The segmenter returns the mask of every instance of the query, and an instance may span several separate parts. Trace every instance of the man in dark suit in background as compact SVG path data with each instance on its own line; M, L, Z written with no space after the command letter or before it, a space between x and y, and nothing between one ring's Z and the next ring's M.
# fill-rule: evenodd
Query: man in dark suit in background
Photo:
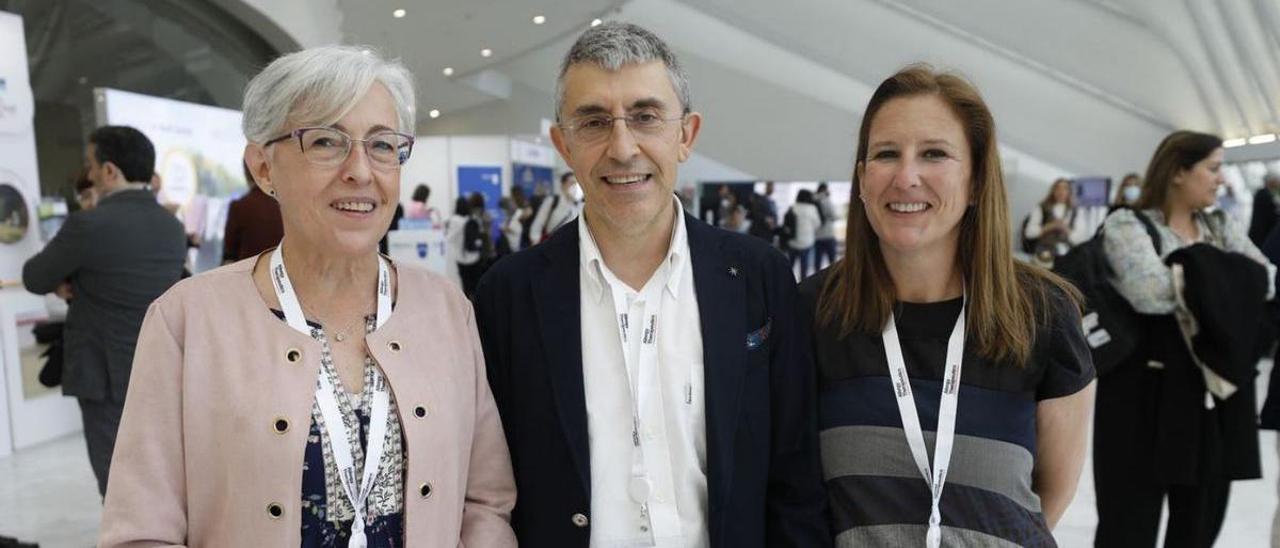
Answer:
M584 214L541 244L500 261L480 283L475 295L477 320L491 384L505 427L519 494L511 522L522 545L538 547L657 546L736 548L830 546L816 432L815 372L806 349L808 335L797 317L795 280L786 260L761 240L713 228L685 214L673 194L678 164L688 159L702 120L691 108L686 78L672 51L653 34L632 24L606 23L584 32L564 59L557 87L557 123L550 134L561 156L574 171L586 197Z
M1256 246L1262 247L1271 231L1276 225L1277 218L1280 214L1280 174L1269 173L1264 178L1264 186L1255 193L1249 229L1249 236Z
M89 135L85 156L87 174L99 196L95 209L72 214L45 248L23 266L23 282L28 291L39 295L56 291L62 298L75 297L66 319L63 394L77 397L81 408L88 453L101 495L105 493L110 462L128 384L136 341L144 315L151 302L173 285L182 274L187 248L183 225L157 202L147 183L154 173L155 153L152 143L137 129L120 126L102 126Z

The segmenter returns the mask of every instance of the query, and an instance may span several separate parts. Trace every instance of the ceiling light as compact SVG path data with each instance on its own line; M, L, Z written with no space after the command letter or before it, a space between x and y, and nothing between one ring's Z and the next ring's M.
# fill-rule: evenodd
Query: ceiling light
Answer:
M435 119L433 118L438 118L440 115L440 111L436 109L433 109L428 112L429 117Z
M596 18L591 21L590 25L591 27L595 27L603 23L602 19Z
M483 48L480 53L482 57L489 58L492 54L492 50L488 48Z
M445 67L442 72L444 76L452 76L454 73L454 69L451 67Z
M1250 137L1247 142L1252 145L1264 144L1274 142L1277 140L1277 136L1274 134L1261 134Z
M541 25L545 23L546 19L543 15L537 15L533 17L532 22L537 25Z
M1241 146L1247 144L1247 139L1243 138L1239 138L1235 139L1228 139L1223 142L1223 147L1227 148L1231 148Z
M405 17L407 13L405 9L397 9L393 11L393 17L397 18L401 18Z

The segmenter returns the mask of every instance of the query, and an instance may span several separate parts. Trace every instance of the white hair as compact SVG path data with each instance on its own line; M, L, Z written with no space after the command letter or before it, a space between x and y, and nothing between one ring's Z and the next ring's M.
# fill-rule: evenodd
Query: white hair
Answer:
M261 143L281 135L289 125L330 125L342 118L362 99L375 82L383 84L393 99L401 132L414 135L414 113L415 95L412 75L398 60L384 60L372 48L351 46L322 46L296 52L277 58L251 80L245 89L242 128L247 141Z
M584 31L563 58L556 84L556 117L559 121L564 99L564 78L570 67L580 63L591 63L611 72L617 71L625 65L662 61L681 105L683 114L692 110L692 99L687 76L675 53L656 35L640 26L628 23L607 22Z

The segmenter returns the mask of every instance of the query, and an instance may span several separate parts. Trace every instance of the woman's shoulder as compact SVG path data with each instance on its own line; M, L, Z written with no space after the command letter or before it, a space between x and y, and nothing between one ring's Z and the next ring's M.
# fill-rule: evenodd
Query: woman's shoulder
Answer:
M1025 294L1033 297L1031 304L1039 317L1048 318L1051 323L1063 318L1078 317L1080 312L1081 295L1070 283L1057 275L1038 266L1019 264L1018 282L1026 289Z
M457 284L440 274L419 265L396 263L397 285L397 302L402 301L407 298L428 302L436 302L450 310L460 312L469 311L470 304Z
M195 315L207 317L243 317L242 308L245 304L243 296L254 295L252 272L255 258L250 258L179 280L152 303L150 307L153 311L158 310L170 324Z

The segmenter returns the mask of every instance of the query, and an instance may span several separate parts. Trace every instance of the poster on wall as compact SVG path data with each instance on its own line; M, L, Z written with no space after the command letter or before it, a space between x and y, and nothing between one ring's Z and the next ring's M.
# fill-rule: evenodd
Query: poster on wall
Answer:
M152 141L156 149L156 171L162 182L159 198L162 204L173 208L186 227L187 233L201 244L192 266L197 273L220 265L226 212L231 200L248 190L242 168L243 152L246 142L241 129L242 114L238 111L99 87L95 92L99 125L127 125L139 129Z
M553 168L517 163L512 163L513 187L522 187L525 197L534 197L536 188L541 185L547 193L553 193L555 188L553 184Z
M448 276L448 248L443 227L407 229L394 230L388 233L388 255L399 264L416 264L443 275Z
M474 193L478 193L484 196L486 210L493 220L492 232L502 225L504 215L498 205L502 195L502 168L498 166L459 166L457 169L458 197L469 197Z
M39 201L39 188L33 124L34 102L28 71L26 46L22 19L16 15L0 11L0 284L16 284L24 261L39 250L38 231L28 228L36 217L34 207Z

